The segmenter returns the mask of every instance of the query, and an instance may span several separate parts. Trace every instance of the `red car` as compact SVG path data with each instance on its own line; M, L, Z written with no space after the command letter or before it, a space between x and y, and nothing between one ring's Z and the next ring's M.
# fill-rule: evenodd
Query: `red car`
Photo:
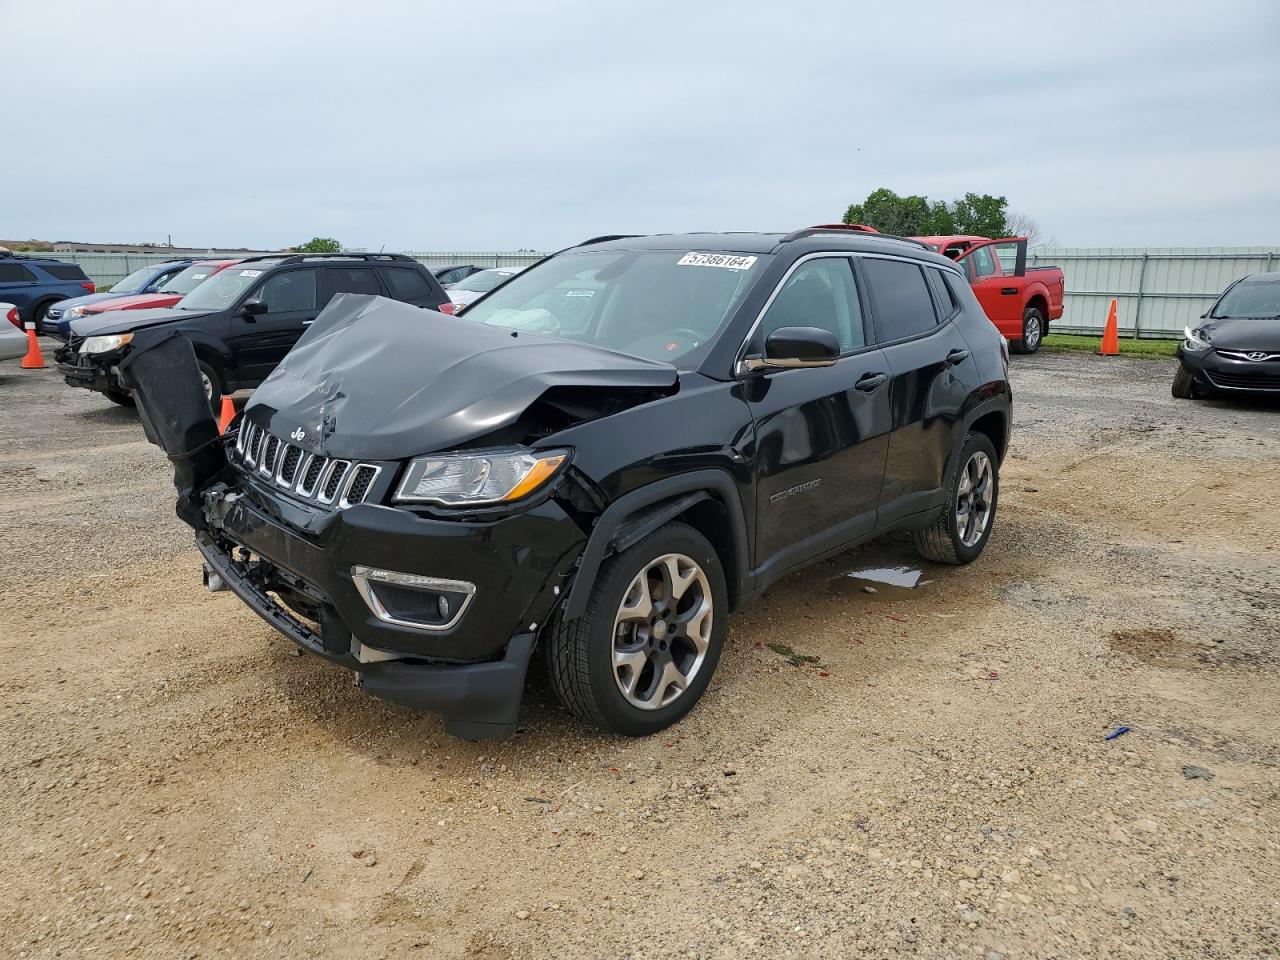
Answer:
M1015 352L1032 353L1039 349L1050 322L1063 316L1064 276L1061 268L1054 266L1026 268L1027 237L991 239L975 236L926 236L912 238L924 243L958 263L965 271L976 296L990 320L1009 341Z
M107 300L87 307L82 315L94 315L118 310L167 308L173 306L207 278L220 271L242 261L238 259L197 261L170 279L161 290L155 293L138 295Z

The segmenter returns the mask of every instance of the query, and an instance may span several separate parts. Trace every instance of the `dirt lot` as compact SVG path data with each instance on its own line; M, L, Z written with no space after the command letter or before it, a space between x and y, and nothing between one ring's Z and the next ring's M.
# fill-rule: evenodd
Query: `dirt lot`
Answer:
M1173 402L1168 362L1043 355L1015 359L1016 425L995 534L983 560L966 569L925 568L925 586L868 593L846 571L906 556L903 542L881 542L788 579L732 624L718 675L701 707L667 736L630 742L584 733L536 680L517 739L483 746L446 739L438 721L363 697L345 672L295 651L231 596L206 594L186 529L173 517L168 464L144 441L133 413L61 384L54 374L0 366L0 890L0 955L26 957L894 957L1280 957L1280 549L1280 405ZM793 665L770 645L819 659Z

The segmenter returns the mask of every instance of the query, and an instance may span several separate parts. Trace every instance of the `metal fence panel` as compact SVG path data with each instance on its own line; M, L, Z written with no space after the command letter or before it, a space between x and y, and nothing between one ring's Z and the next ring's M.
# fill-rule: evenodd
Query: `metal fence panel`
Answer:
M1280 269L1280 247L1202 248L1035 248L1028 252L1028 266L1059 265L1065 273L1066 289L1064 316L1052 326L1056 332L1101 333L1112 297L1118 301L1118 322L1124 336L1178 337L1185 326L1201 315L1230 282L1248 274ZM139 267L172 258L167 254L62 253L53 255L78 263L100 286L107 287ZM482 267L530 265L546 255L540 252L434 251L409 253L430 268L469 263ZM231 257L236 253L210 251L209 257Z
M1111 298L1117 300L1118 324L1122 335L1158 338L1176 337L1211 305L1224 288L1239 277L1280 268L1280 247L1252 247L1238 248L1204 247L1200 248L1036 248L1028 252L1028 266L1058 265L1064 270L1066 291L1063 317L1051 327L1056 332L1100 333L1105 324Z

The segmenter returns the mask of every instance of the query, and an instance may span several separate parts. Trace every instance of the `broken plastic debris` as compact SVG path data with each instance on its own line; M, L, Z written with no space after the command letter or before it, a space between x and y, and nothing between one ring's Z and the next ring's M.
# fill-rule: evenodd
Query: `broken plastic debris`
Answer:
M851 578L910 589L919 585L922 571L904 566L869 568L850 571L845 575Z
M1104 741L1111 741L1131 731L1131 728L1127 726L1120 726L1104 736Z

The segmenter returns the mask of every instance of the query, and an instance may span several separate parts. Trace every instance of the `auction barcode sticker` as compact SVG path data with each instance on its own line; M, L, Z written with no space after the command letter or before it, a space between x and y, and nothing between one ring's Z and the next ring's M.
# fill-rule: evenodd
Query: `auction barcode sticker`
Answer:
M757 256L749 256L693 252L689 252L678 261L678 265L684 265L707 266L738 270L746 270L751 268L757 260Z

